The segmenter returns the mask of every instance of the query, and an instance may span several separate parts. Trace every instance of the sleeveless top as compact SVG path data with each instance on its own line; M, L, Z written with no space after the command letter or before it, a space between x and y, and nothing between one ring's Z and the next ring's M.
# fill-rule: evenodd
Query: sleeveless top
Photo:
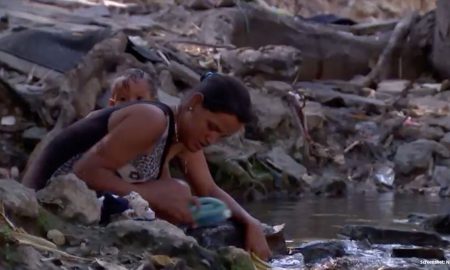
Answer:
M74 164L81 158L83 154L87 151L105 136L108 132L108 125L109 119L112 113L123 108L134 104L143 103L153 104L159 108L165 113L167 120L167 126L164 132L153 148L150 152L141 154L114 173L126 181L137 183L160 178L166 156L170 147L172 136L174 132L174 118L172 110L166 105L160 102L140 101L136 101L101 110L94 114L90 117L79 120L65 129L54 138L44 150L42 154L37 161L39 169L34 177L38 177L39 186L42 188L48 180L52 177L72 172Z

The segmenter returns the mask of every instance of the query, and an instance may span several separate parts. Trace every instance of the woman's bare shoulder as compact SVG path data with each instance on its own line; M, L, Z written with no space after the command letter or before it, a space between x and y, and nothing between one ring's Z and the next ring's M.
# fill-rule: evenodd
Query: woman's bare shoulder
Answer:
M126 125L130 129L129 132L138 132L145 133L149 132L158 134L164 132L167 124L167 120L164 112L158 107L154 105L150 104L143 103L141 104L136 104L128 106L122 109L118 110L111 115L110 121L108 125L110 130L114 128L119 125Z

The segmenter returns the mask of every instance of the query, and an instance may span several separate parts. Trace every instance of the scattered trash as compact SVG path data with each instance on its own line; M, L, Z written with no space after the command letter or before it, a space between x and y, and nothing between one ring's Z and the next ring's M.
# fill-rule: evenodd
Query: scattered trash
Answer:
M0 124L6 126L14 126L16 123L16 118L17 117L9 115L11 116L5 116L1 118L1 120Z
M377 166L374 172L375 178L376 183L391 187L393 186L395 178L395 173L394 169L390 166L386 165L380 165L382 166Z

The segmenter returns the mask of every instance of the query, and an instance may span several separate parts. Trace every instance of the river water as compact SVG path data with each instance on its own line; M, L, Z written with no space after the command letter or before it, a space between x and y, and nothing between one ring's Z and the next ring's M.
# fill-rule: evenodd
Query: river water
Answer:
M297 201L282 200L263 202L257 202L245 205L247 210L262 221L270 225L285 224L285 236L289 246L294 247L315 240L322 240L339 239L338 233L345 224L367 225L401 229L421 229L418 225L406 222L409 214L437 214L450 213L450 199L443 199L436 196L407 195L388 193L373 195L351 195L341 198L308 197ZM421 259L417 258L404 259L400 258L391 258L391 249L399 245L374 245L369 249L360 249L354 241L347 241L345 252L350 255L347 266L323 265L315 265L308 269L384 269L424 269L436 270L449 269L446 265L424 265ZM303 259L299 259L295 254L271 262L275 269L305 269ZM445 250L446 257L450 259L450 252Z
M436 196L433 197L421 195L385 193L376 195L351 195L341 198L332 198L310 197L301 199L297 201L290 201L284 200L264 202L259 202L248 204L244 207L251 213L265 223L273 225L285 223L285 233L286 239L303 242L311 240L336 238L340 228L346 224L358 224L382 226L393 228L415 227L415 225L406 223L407 216L412 213L439 214L446 213L450 213L450 199L443 199Z

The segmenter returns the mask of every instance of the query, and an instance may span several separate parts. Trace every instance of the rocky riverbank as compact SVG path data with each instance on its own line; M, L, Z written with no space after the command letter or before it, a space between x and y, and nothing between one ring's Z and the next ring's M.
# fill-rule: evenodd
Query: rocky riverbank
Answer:
M183 231L164 222L119 221L106 227L88 225L96 222L98 207L95 197L84 200L83 209L68 207L66 197L36 195L18 184L26 165L54 135L66 126L94 109L104 106L111 78L128 67L139 67L150 73L159 84L159 98L168 104L176 103L188 89L198 82L201 73L210 70L232 74L242 79L250 89L258 121L246 127L246 132L205 150L213 174L218 183L240 200L260 200L270 198L299 198L308 192L321 196L343 196L350 192L375 193L388 191L447 197L450 193L450 120L449 116L450 84L445 75L445 66L436 59L433 49L439 47L434 35L435 23L442 14L430 10L435 7L426 1L420 13L402 20L380 21L375 19L395 18L413 6L388 8L381 1L366 5L369 18L364 24L356 24L364 15L334 12L353 21L354 25L342 24L336 16L325 22L322 17L305 18L313 15L311 5L294 17L270 6L242 1L215 1L215 6L203 1L193 1L179 5L172 1L129 1L125 3L109 1L106 6L69 1L0 1L0 148L0 175L3 179L0 190L8 219L27 232L54 240L54 245L30 237L3 219L1 223L2 267L53 269L195 269L245 269L251 263L249 255L238 249L226 247L220 250L204 249L205 241L186 236ZM360 242L330 242L332 262L319 262L321 269L361 268L354 261L365 262L361 252L381 252L382 256L402 256L444 258L449 251L440 236L427 243L426 251L416 250L416 242L376 241L383 232L365 228L346 230L347 236ZM288 96L291 90L305 99L303 111L305 132L300 130ZM307 251L291 260L314 267ZM400 244L413 250L393 251L391 245ZM373 269L388 265L382 258ZM427 250L437 243L442 243L438 250ZM409 266L422 267L415 258ZM30 245L29 241L38 241L42 246ZM286 7L286 3L279 2L278 8ZM312 245L315 252L324 248Z
M216 227L199 228L195 229L180 228L158 219L151 221L133 220L118 216L106 226L99 226L100 212L100 204L94 192L89 190L82 181L73 176L64 176L37 193L12 180L0 180L0 195L2 199L0 222L0 268L5 269L164 269L255 269L251 256L238 247L242 247L242 229L234 224L227 222ZM450 254L448 234L449 215L425 215L416 213L409 216L407 222L417 224L421 230L403 229L394 229L361 225L347 225L343 227L335 240L298 242L287 245L284 238L282 226L266 227L267 238L275 255L270 262L272 269L446 269L445 262Z

